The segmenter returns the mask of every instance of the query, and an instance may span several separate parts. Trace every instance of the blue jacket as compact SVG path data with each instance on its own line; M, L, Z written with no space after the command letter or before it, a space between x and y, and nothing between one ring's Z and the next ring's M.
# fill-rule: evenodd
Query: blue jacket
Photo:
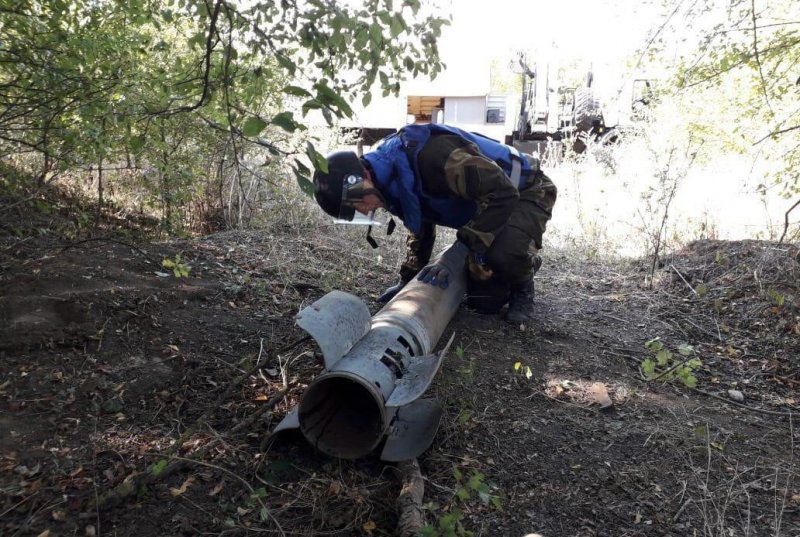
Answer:
M523 177L532 173L527 159L521 157L510 147L480 135L442 124L407 125L382 141L379 147L363 156L371 167L376 185L386 200L389 212L400 218L412 233L420 233L423 221L457 229L465 225L471 220L477 209L477 201L455 197L434 197L424 193L418 163L419 155L432 134L446 134L457 135L474 143L485 157L497 163L510 178L514 160L520 164Z

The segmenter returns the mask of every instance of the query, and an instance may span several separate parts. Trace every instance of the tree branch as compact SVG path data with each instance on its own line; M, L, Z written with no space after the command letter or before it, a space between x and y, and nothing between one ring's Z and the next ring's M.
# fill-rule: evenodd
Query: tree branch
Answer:
M203 91L198 102L193 105L182 106L177 108L160 112L160 114L171 115L183 112L190 112L198 109L204 105L208 97L209 92L211 63L211 58L215 44L214 39L217 29L217 23L223 0L217 0L211 18L208 34L206 40L206 47L204 59Z
M753 145L757 145L769 138L775 136L781 135L794 130L800 129L800 125L795 125L795 126L771 132L754 143Z
M796 202L786 211L785 216L784 228L781 236L778 242L779 244L783 243L785 237L789 226L789 214L796 208L800 205L800 199Z
M245 140L275 152L284 156L288 156L290 153L282 150L273 144L261 138L250 138L244 137L240 130L233 126L229 129L207 118L200 116L206 124L215 129L226 133L233 131Z
M751 13L753 25L753 47L755 59L758 67L761 84L761 89L765 99L766 104L769 109L771 114L774 114L769 97L766 90L766 83L763 72L762 64L760 59L758 47L757 27L757 19L755 9L755 0L751 0Z

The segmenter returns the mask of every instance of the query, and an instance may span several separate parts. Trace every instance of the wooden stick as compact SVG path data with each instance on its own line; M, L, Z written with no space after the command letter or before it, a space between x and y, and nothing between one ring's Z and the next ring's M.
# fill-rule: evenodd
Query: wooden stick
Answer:
M422 503L424 492L424 482L417 459L400 462L397 467L400 473L402 487L397 500L397 507L399 515L398 525L396 534L400 537L415 537L425 524Z

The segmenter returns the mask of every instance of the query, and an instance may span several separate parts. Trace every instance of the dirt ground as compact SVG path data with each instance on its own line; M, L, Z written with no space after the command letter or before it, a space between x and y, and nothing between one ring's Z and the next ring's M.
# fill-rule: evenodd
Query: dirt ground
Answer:
M295 437L267 443L268 434L296 402L322 365L313 343L293 324L296 312L334 288L363 297L375 313L379 291L393 282L400 238L373 253L352 231L294 225L158 243L135 242L110 228L98 230L92 241L50 232L53 217L6 211L0 234L0 534L9 536L333 535L393 535L398 521L396 502L401 486L397 468L374 457L348 462L323 456ZM651 260L588 259L582 252L548 249L538 278L536 319L523 329L461 308L444 335L456 337L432 389L446 410L434 444L419 460L425 483L426 535L541 536L800 536L800 472L795 451L800 380L800 250L771 242L698 242L651 268ZM191 268L187 277L176 277L162 262L166 259ZM605 392L614 405L600 408Z

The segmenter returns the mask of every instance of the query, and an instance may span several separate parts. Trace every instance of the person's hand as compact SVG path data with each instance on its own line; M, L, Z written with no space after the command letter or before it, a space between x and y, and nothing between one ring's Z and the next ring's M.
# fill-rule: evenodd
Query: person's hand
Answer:
M464 262L469 252L467 245L457 240L451 247L444 252L435 262L424 267L417 276L417 280L421 281L425 283L445 289L449 287L451 277L464 269Z
M445 265L438 262L435 262L424 267L419 273L417 277L418 280L428 284L446 289L449 285L450 275L450 270Z

